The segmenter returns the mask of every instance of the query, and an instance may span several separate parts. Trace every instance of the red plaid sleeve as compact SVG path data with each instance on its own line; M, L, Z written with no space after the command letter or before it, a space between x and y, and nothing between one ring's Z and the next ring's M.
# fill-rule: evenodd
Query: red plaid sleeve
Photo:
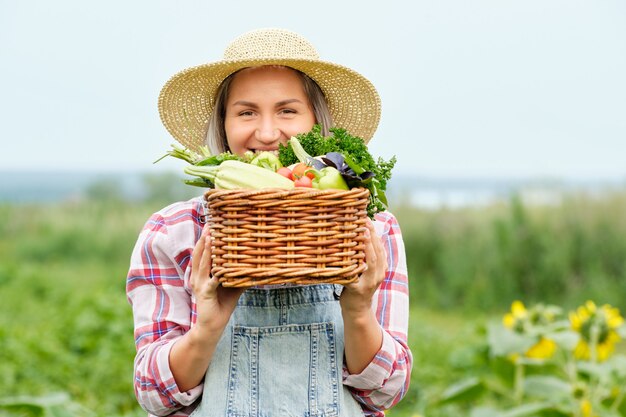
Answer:
M154 215L148 220L140 234L132 254L126 285L128 299L133 309L135 342L137 350L134 365L134 388L139 404L148 412L155 415L169 415L178 410L175 416L187 416L194 402L202 393L202 385L186 392L179 391L169 366L169 352L174 343L190 328L193 315L193 307L186 273L193 247L201 232L201 226L198 221L198 211L201 206L198 200L170 205Z
M388 269L387 275L374 296L373 305L378 320L383 330L383 345L370 364L359 374L351 375L344 369L344 384L348 386L355 397L362 405L366 415L380 417L384 416L383 410L390 408L401 400L408 390L412 364L412 355L407 343L409 303L408 280L405 251L399 225L395 217L389 212L376 214L374 225L377 233L383 241L387 253Z

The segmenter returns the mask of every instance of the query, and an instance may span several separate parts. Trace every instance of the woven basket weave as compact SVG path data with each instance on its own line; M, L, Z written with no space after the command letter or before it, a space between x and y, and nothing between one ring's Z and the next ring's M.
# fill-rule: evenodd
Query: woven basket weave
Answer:
M247 287L259 285L336 283L344 284L356 281L365 268L364 255L364 236L369 191L362 188L355 188L348 191L297 188L292 190L274 189L248 190L210 190L205 193L208 223L212 241L212 273L225 287Z

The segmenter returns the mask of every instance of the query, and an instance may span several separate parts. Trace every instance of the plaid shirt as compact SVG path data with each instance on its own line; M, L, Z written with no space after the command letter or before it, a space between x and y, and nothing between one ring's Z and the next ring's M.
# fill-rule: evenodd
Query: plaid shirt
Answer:
M134 389L140 405L152 415L188 416L196 407L203 388L202 384L186 392L179 392L169 365L169 352L172 346L196 321L195 305L192 299L189 283L192 252L204 226L198 221L203 209L201 199L198 198L173 204L152 215L141 232L132 254L127 281L127 294L134 316L136 354L134 366ZM407 393L412 363L412 357L407 342L408 318L408 284L405 254L399 226L392 214L387 212L377 214L374 223L377 232L383 239L388 259L388 274L374 296L373 307L383 331L383 346L368 366L359 374L349 374L344 366L343 380L368 416L384 416L382 411L396 404Z

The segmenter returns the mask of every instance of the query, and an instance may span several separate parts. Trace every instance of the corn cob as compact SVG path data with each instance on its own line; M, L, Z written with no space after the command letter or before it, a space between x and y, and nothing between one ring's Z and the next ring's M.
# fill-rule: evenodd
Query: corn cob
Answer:
M283 176L267 169L236 160L225 160L220 165L208 166L198 166L192 165L185 167L184 172L187 174L207 179L213 183L216 188L229 190L236 189L248 189L277 188L290 189L294 188L294 182Z

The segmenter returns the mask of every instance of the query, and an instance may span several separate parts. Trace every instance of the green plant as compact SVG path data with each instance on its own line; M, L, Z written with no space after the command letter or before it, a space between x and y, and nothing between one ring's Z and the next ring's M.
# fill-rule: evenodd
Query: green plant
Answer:
M626 415L626 405L624 399L626 392L626 356L613 353L615 344L626 335L624 320L617 309L608 305L597 307L594 302L588 301L566 317L559 306L537 304L528 309L517 300L501 322L489 323L485 334L486 352L484 366L471 376L453 384L431 400L429 407L435 409L450 403L462 403L470 412L470 417L517 417L526 416L557 417L617 417Z
M559 204L546 206L528 205L519 197L506 202L481 207L445 208L430 210L404 206L390 206L401 225L406 249L412 299L432 308L460 308L466 311L496 311L506 307L513 300L521 297L531 303L546 302L570 307L582 303L587 299L601 299L624 310L626 306L623 283L626 276L626 234L626 191L616 191L593 196L578 193L564 194Z

